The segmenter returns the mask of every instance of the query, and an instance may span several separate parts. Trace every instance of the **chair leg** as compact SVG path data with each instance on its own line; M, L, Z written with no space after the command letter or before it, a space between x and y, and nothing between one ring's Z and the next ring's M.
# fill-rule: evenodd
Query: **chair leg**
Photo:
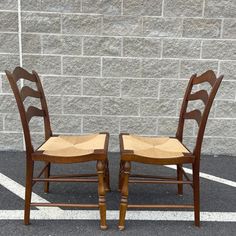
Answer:
M124 173L124 161L121 160L120 163L119 176L118 191L121 191L123 185Z
M199 172L199 168L197 168L194 164L193 167L193 179L194 201L194 214L195 226L200 227L200 185Z
M34 162L31 160L27 160L26 169L26 180L25 197L25 201L24 218L24 223L25 225L29 225L30 223L30 206L31 202L32 188L32 182L33 176Z
M177 180L179 181L183 181L183 174L181 169L182 165L180 164L178 164L177 167ZM178 184L178 193L179 195L183 195L183 184Z
M47 178L51 177L50 176L51 163L47 162L45 162L46 166L47 164L48 166L45 171L44 173L44 177ZM47 193L49 192L49 182L50 181L44 183L44 192Z
M123 164L124 170L122 183L121 194L120 211L119 220L119 224L118 226L120 230L124 230L125 226L125 217L128 204L128 185L129 177L131 166L130 162L124 162L124 166Z
M110 185L110 181L109 168L109 163L107 159L105 162L105 179L104 177L105 185L105 191L107 192L111 191Z
M105 170L105 166L103 161L97 161L97 165L98 183L98 189L99 201L100 219L100 228L103 229L107 229L106 218L106 208L105 191L104 184Z

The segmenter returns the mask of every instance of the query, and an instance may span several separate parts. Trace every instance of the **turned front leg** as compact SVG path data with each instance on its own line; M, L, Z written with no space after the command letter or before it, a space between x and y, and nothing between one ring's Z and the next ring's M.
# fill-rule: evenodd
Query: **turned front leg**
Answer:
M123 230L125 227L125 217L128 204L128 185L129 177L131 166L130 162L125 161L123 165L123 172L122 185L121 194L120 211L119 222L119 226L118 226L120 230Z
M109 163L107 159L105 162L105 191L107 192L111 191L110 185L110 181L109 168Z
M103 161L97 161L97 165L98 183L98 189L99 201L100 219L100 228L103 229L107 229L106 218L106 208L105 191L104 183L105 175L105 166Z

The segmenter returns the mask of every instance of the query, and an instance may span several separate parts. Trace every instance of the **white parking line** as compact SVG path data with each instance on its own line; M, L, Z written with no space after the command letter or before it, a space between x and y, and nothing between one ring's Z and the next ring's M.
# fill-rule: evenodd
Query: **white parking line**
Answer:
M69 210L59 211L51 209L46 209L44 210L31 210L31 219L34 220L100 220L99 210ZM126 220L134 220L157 221L193 221L194 215L192 211L127 211ZM201 221L216 222L236 222L236 212L201 212ZM0 220L23 220L24 210L0 210ZM118 220L119 216L119 210L107 210L107 220Z
M5 175L1 173L0 174L0 185L1 185L19 197L24 200L25 198L25 187L13 180ZM32 192L32 201L35 202L50 203L47 200ZM46 207L36 207L39 209L43 209ZM63 211L59 208L56 209L61 211Z
M218 177L208 174L201 172L200 173L200 177L216 182L227 185L232 187L236 187L236 182L222 178ZM184 169L186 173L192 174L192 170L188 168L182 168ZM167 167L172 169L176 169L176 166L170 165L164 165Z

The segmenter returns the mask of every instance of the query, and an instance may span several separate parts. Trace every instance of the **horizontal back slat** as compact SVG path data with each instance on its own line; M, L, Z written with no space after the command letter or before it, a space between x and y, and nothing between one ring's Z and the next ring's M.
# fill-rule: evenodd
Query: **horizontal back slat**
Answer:
M29 81L34 82L36 82L36 79L34 75L32 74L31 74L22 68L20 67L16 67L14 71L13 72L14 78L16 83L19 79L21 79L22 78Z
M184 116L184 119L192 119L196 120L199 126L200 126L202 115L201 111L197 109L193 110L189 112L186 112Z
M41 94L37 91L27 86L25 86L21 89L20 93L22 101L24 101L28 96L36 98L41 98Z
M198 100L202 100L205 105L206 105L209 98L208 94L206 90L200 90L194 93L189 95L188 98L189 101Z
M210 70L206 72L198 77L196 77L193 79L193 83L194 85L202 83L207 82L213 87L213 86L215 83L217 79L214 72Z
M26 115L28 123L29 123L32 118L32 117L36 116L43 117L45 116L45 112L42 110L33 106L29 106L27 110Z

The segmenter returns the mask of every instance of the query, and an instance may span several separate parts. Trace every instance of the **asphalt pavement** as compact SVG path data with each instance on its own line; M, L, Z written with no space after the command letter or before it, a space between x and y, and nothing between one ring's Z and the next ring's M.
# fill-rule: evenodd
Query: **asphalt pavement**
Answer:
M134 218L130 209L129 218L126 222L126 229L121 232L117 229L120 194L117 190L119 159L119 153L109 153L110 167L110 175L112 191L106 195L108 216L115 215L115 219L108 220L108 229L104 231L99 230L99 220L89 219L89 215L92 211L88 211L87 218L83 220L79 219L73 220L73 213L78 215L79 209L72 209L71 215L71 219L58 219L52 211L52 220L50 220L50 214L46 219L31 220L31 225L27 226L23 225L22 214L24 207L24 200L19 196L20 188L13 188L0 184L0 235L92 235L182 235L219 235L232 236L236 235L236 158L224 156L218 157L206 156L202 157L201 164L201 171L204 175L201 179L201 204L202 220L200 228L194 227L193 216L186 220L185 212L183 212L183 221L181 215L177 214L175 219L175 214L183 211L177 209L172 211L174 215L169 218L159 220L155 217L166 211L164 209L158 210L138 210L139 218ZM52 183L50 186L50 194L44 194L42 184L39 183L34 186L33 192L50 202L91 203L97 203L97 188L96 183ZM149 204L161 203L165 204L172 203L192 203L192 189L188 186L184 186L184 196L177 196L177 187L174 185L146 185L135 184L130 186L129 199L129 203L151 203ZM25 161L25 157L23 152L0 152L0 174L24 187ZM90 163L68 165L52 165L52 174L84 173L96 171L96 165L94 161ZM173 175L176 171L167 167L136 164L132 166L132 173L144 173L160 175L168 174ZM7 212L14 215L15 219L5 219L1 218ZM37 214L40 210L32 207L33 216ZM42 167L36 164L35 171L37 172ZM209 222L207 216L212 217ZM16 218L18 213L21 219ZM186 167L191 169L191 165ZM83 211L86 216L86 210ZM221 216L225 213L225 217Z

